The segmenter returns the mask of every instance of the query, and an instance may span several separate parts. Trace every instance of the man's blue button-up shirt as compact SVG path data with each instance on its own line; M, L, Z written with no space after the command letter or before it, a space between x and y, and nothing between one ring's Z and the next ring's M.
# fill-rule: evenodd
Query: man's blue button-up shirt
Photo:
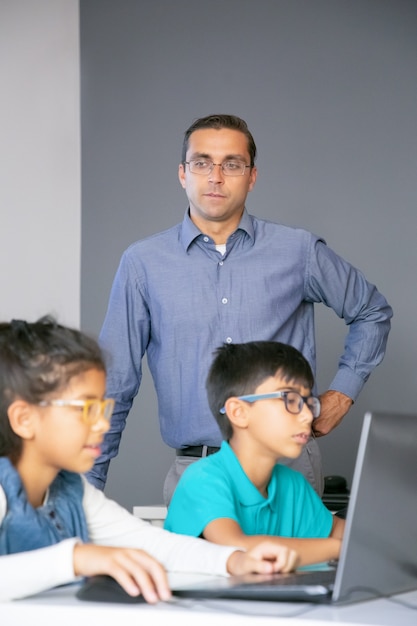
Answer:
M205 384L214 349L226 342L240 343L255 340L275 340L291 344L305 355L315 374L316 354L314 327L314 304L320 302L332 308L348 327L345 349L330 388L342 392L354 400L373 369L383 359L393 311L378 290L366 280L362 273L332 251L322 239L305 230L281 225L256 218L244 211L239 227L228 239L224 256L217 251L213 240L198 230L187 212L182 223L131 245L123 254L112 288L108 309L100 336L101 346L108 355L108 373L107 394L117 400L110 430L106 435L102 453L89 478L98 485L104 484L110 457L116 456L126 418L141 381L143 356L145 351L157 393L161 434L166 444L174 448L196 445L220 446L222 437L207 402Z

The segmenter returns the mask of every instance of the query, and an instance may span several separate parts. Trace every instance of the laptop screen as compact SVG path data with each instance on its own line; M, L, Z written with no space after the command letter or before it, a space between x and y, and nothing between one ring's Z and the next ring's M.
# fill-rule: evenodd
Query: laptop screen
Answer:
M342 548L333 593L333 602L351 602L381 596L387 596L417 588L417 415L388 412L368 412L365 416L357 456Z

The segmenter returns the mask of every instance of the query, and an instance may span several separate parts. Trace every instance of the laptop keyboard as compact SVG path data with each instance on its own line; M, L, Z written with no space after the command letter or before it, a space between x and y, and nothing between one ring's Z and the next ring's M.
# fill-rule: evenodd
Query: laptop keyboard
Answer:
M271 575L270 579L262 580L262 587L272 586L270 587L296 585L296 586L305 585L323 585L327 586L333 583L335 578L335 569L322 569L324 570L300 571L296 573ZM255 579L252 583L244 583L244 586L256 587L260 585Z

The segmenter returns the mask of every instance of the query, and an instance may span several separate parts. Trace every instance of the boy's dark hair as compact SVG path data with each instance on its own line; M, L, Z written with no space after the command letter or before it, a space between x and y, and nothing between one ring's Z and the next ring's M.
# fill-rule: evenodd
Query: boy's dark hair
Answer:
M40 402L49 394L66 387L71 378L92 368L105 372L104 360L97 342L80 331L59 325L52 317L46 316L33 323L19 320L14 320L9 323L0 323L0 456L8 456L14 463L19 459L23 442L11 429L8 417L8 408L15 399L19 398L33 404Z
M220 410L230 397L246 395L254 393L257 387L268 378L279 374L286 382L295 381L305 387L312 388L314 383L314 378L310 365L300 351L289 345L272 341L256 341L240 344L224 344L215 351L215 357L210 368L206 383L209 406L219 426L223 436L226 440L230 439L233 433L232 426L226 414L221 414Z
M215 129L219 130L224 128L234 130L240 131L246 136L248 144L248 149L250 157L250 166L253 167L255 163L257 151L256 145L253 136L249 130L246 122L242 119L234 115L216 114L218 115L211 115L195 120L191 126L185 131L182 149L181 163L185 166L186 154L188 149L189 139L190 135L195 131L201 129Z

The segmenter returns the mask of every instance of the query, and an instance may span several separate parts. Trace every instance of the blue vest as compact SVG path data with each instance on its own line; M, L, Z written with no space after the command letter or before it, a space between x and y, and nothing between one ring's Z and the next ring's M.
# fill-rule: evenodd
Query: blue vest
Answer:
M49 488L49 494L47 503L41 507L35 508L29 503L20 476L7 457L0 457L0 484L5 493L7 504L7 513L0 526L0 555L4 555L37 549L55 544L67 538L78 537L84 542L89 542L88 530L82 503L83 495L83 486L80 474L64 471L60 472Z

